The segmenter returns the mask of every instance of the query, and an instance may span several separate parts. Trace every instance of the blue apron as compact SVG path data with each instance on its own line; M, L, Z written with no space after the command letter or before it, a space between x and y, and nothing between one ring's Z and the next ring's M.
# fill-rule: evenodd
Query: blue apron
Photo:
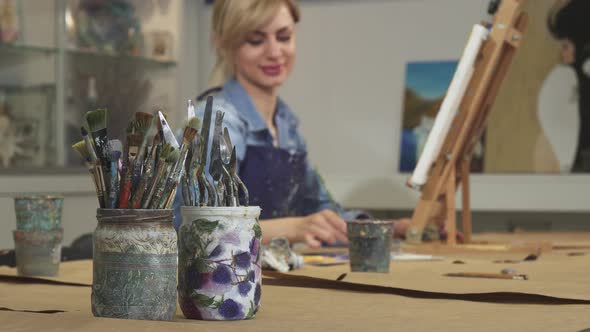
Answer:
M305 182L307 153L303 151L289 151L274 147L248 145L245 158L240 164L239 175L249 191L249 204L261 207L260 219L278 218L303 215L304 209L303 189Z

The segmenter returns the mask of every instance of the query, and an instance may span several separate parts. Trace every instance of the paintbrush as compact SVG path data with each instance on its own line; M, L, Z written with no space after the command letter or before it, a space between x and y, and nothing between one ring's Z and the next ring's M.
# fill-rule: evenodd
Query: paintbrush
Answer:
M109 141L109 148L111 164L110 173L109 203L109 207L113 209L117 208L119 191L119 178L118 165L122 152L122 144L120 140L117 139Z
M154 135L151 144L148 144L147 153L144 163L143 168L144 166L144 170L148 170L153 169L155 161L157 160L157 157L156 152L161 142L160 135L156 132L155 137ZM158 121L155 122L159 123Z
M180 155L179 150L173 149L166 160L165 170L161 179L156 183L155 181L156 188L155 192L151 200L150 204L150 208L155 209L159 208L163 205L162 201L166 202L167 198L164 196L165 186L166 188L167 179L172 169L177 162Z
M86 144L86 149L90 158L91 162L96 163L98 159L98 157L95 150L94 151L94 146L88 134L88 132L85 127L81 126L81 134Z
M95 150L97 155L106 171L109 171L110 167L108 151L108 146L107 127L107 117L108 113L107 109L98 109L94 111L90 111L86 113L86 121L90 132L92 136Z
M143 112L135 112L136 124L136 128L142 136L142 140L139 148L138 153L133 163L132 183L133 193L135 194L141 176L146 148L148 140L149 133L152 129L154 125L153 117L155 117L151 114Z
M178 161L174 168L172 173L171 173L173 180L179 180L182 175L183 168L184 168L189 149L197 133L200 128L200 119L196 117L192 117L186 126L184 130L182 139L182 143L180 147L180 156Z
M510 274L488 273L484 273L464 272L457 273L448 273L444 276L457 277L482 278L502 279L519 280L528 280L528 276L523 274Z
M202 130L200 132L201 137L200 142L202 146L201 153L200 164L200 171L202 172L203 186L206 186L208 193L206 202L203 202L204 205L217 206L217 193L215 187L210 180L211 175L208 169L204 166L207 164L208 156L208 152L209 140L211 125L211 121L213 113L213 96L208 96L206 100L205 110L204 113Z
M132 179L133 168L132 166L138 153L139 147L141 143L142 138L141 134L133 133L127 135L127 168L122 180L120 192L119 208L125 209L128 208L131 195Z
M81 129L81 134L85 143L92 165L93 163L94 171L93 170L97 190L97 194L99 201L99 207L103 208L106 207L105 197L106 189L106 185L104 173L104 169L102 165L101 160L98 156L95 150L94 146L86 128L82 126Z
M136 209L141 207L144 200L145 195L151 180L152 180L154 172L153 168L154 168L155 161L154 159L156 147L152 146L149 153L145 159L143 173L141 174L139 183L132 196L131 205L132 208ZM154 138L154 142L157 142L156 138ZM160 135L156 135L157 138Z
M189 148L189 152L187 155L187 160L185 163L186 172L184 177L183 188L186 186L188 201L185 198L185 205L192 206L198 206L200 201L201 196L198 178L198 171L200 155L200 137L197 135L191 144Z
M80 156L84 161L87 168L91 176L97 195L99 202L99 206L102 202L101 201L100 190L97 178L96 168L94 162L92 161L91 154L88 148L87 149L87 144L85 140L83 140L71 146L76 151L77 151Z
M122 174L124 174L127 168L128 164L128 143L123 146L122 161ZM135 132L135 121L130 121L126 127L125 136L126 137L130 134L136 133Z
M157 188L158 184L164 175L166 171L166 162L171 152L175 149L169 144L164 144L155 168L154 173L150 180L150 183L147 187L147 194L142 198L141 207L145 209L149 208L152 198Z
M196 117L192 117L189 121L183 133L182 144L180 148L179 157L178 161L174 167L167 180L165 189L162 201L159 206L160 208L164 208L169 205L170 199L174 196L183 172L189 148L192 144L192 142L196 135L200 127L200 119Z
M182 183L181 190L184 205L192 206L192 199L193 201L191 186L191 164L193 157L193 153L194 149L193 148L195 139L194 139L188 147L187 153L186 160L184 164L184 173L181 179Z

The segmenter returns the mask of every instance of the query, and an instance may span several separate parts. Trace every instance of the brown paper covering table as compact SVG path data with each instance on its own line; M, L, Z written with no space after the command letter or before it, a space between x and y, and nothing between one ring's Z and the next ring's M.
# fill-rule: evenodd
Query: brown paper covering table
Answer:
M311 288L275 286L263 286L262 307L254 320L231 322L213 322L185 320L179 310L173 322L138 321L98 318L93 317L90 308L90 287L46 284L14 283L5 280L0 282L0 318L0 331L161 331L338 331L373 330L392 331L396 330L509 331L579 331L590 327L590 305L531 305L486 303L455 300L437 300L413 298L404 296ZM500 250L491 243L487 251L480 248L465 250L442 247L436 248L427 246L405 248L416 252L433 252L445 256L445 260L420 262L393 262L390 274L350 273L347 265L324 267L306 266L290 274L310 276L334 280L343 273L348 273L344 281L421 290L454 293L472 293L505 291L547 295L559 297L590 300L590 233L556 234L492 235L475 236L475 240L516 244L519 249L530 243L542 243L544 250L538 260L516 264L494 263L495 260L520 260L526 256L526 250ZM63 262L56 280L90 285L92 276L92 261ZM451 272L497 272L508 266L530 277L528 281L444 277L443 274ZM0 275L16 275L15 269L1 267ZM64 312L48 314L25 311L59 310ZM547 243L553 246L553 250L547 250ZM452 264L459 259L465 264Z

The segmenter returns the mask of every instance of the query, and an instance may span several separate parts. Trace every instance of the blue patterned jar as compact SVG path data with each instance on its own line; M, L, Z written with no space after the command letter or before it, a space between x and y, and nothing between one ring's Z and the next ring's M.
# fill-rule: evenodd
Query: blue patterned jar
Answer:
M261 273L260 256L261 230L258 220L260 213L260 207L201 207L183 206L181 212L183 221L179 230L179 264L178 287L179 303L184 316L191 319L214 320L240 320L253 318L258 310L261 296Z
M102 317L153 320L170 320L175 316L177 299L176 293L178 257L177 236L172 224L173 210L111 209L97 209L98 225L93 235L94 254L93 261L92 311L95 316Z

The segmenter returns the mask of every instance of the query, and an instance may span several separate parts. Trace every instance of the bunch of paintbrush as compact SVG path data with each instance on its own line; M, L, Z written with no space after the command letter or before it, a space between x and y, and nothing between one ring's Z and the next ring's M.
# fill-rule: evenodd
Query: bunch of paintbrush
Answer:
M248 190L237 174L237 158L235 148L232 144L228 128L223 128L224 111L217 111L213 119L213 97L209 96L206 103L203 121L203 127L200 133L191 143L186 154L185 175L182 179L182 194L185 206L240 206L242 197L242 204L247 206L249 199ZM194 106L189 99L188 110L188 118L194 116ZM214 120L210 154L208 148L212 124Z
M80 155L85 162L92 176L96 191L100 207L103 208L108 206L110 198L109 192L111 175L110 174L112 166L111 148L115 148L118 146L115 141L109 144L106 125L107 121L107 109L99 109L86 113L86 126L81 127L81 132L83 140L73 145L73 147Z
M184 130L182 145L179 145L162 112L158 112L157 116L147 113L137 112L127 128L125 148L118 140L107 140L107 110L95 110L87 113L86 117L88 130L82 127L83 140L73 145L87 165L95 185L100 207L105 208L136 209L162 209L170 207L181 179L188 150L199 128L200 122L197 118L191 119Z

